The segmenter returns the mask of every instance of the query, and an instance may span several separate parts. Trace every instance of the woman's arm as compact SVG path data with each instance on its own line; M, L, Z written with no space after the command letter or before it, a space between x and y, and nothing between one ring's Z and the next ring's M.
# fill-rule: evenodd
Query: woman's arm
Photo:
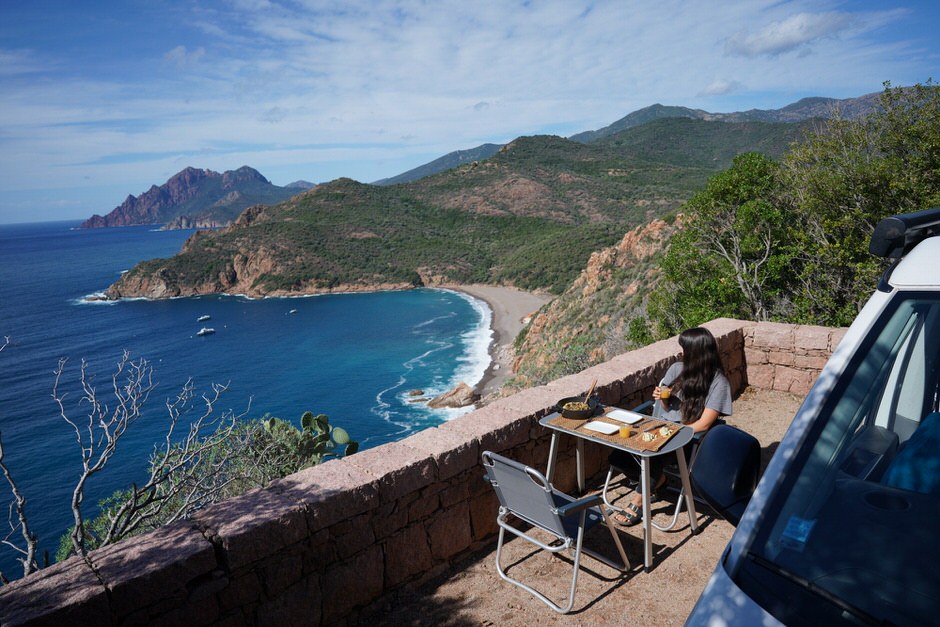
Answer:
M686 425L692 427L693 431L698 432L707 431L717 420L720 416L719 412L713 409L705 408L702 413L699 419Z

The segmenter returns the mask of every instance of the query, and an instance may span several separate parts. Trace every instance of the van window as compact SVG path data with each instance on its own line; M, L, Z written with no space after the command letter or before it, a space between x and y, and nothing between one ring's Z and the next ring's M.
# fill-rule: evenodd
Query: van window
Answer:
M806 623L807 619L851 623L925 624L935 621L940 599L940 544L936 537L936 521L940 519L940 447L918 441L929 437L940 438L940 415L938 411L938 360L940 356L940 294L920 293L901 296L882 315L837 383L775 492L748 554L735 578L741 588L784 623Z

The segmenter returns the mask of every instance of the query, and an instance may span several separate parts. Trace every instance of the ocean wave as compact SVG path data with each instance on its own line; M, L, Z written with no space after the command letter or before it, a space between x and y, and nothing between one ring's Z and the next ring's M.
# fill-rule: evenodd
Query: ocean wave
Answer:
M492 361L490 349L494 336L492 325L493 312L487 302L461 292L454 292L462 298L469 302L479 317L477 325L459 337L465 348L464 354L458 359L458 365L450 385L451 389L462 381L473 387L481 382Z

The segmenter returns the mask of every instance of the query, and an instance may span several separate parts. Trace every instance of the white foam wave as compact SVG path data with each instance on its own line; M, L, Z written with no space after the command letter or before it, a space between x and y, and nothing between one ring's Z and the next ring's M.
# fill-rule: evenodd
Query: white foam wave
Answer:
M470 386L476 386L482 379L492 362L490 348L494 338L494 333L492 327L492 311L486 302L461 292L453 292L469 302L479 317L476 325L468 331L461 335L460 339L465 348L465 352L458 360L458 365L451 383L451 387L465 381Z

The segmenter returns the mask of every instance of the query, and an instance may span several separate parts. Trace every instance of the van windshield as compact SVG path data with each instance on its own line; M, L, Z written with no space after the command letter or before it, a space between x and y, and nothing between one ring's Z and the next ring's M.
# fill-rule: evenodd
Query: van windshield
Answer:
M782 622L807 624L819 621L854 624L935 624L940 603L940 540L937 535L937 522L940 518L940 414L938 410L938 362L940 358L940 293L914 293L897 297L872 330L821 409L820 417L809 429L806 440L776 488L749 553L736 577L738 585Z

